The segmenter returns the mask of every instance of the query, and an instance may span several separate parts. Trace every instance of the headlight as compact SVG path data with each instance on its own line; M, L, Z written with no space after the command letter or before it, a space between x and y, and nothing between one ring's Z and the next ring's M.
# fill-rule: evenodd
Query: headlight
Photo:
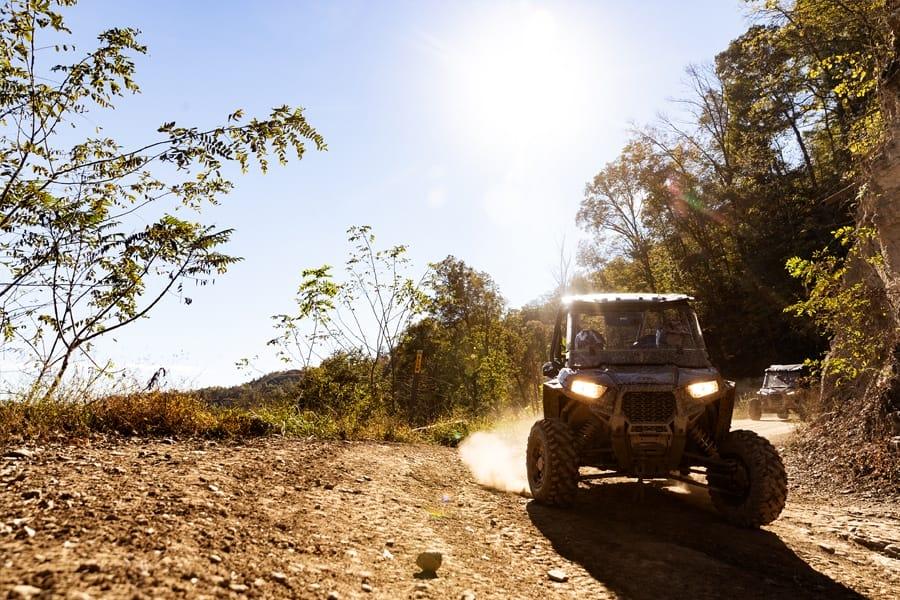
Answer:
M573 393L587 398L594 399L600 398L605 392L607 388L605 386L589 381L577 379L571 383L571 390Z
M718 392L719 388L718 383L715 379L711 381L705 381L692 383L686 387L686 391L692 398L697 399L703 398L709 396Z

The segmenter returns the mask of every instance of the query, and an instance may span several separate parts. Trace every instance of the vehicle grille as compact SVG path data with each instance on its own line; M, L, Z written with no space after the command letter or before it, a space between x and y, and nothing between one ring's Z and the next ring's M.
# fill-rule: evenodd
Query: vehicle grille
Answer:
M623 404L625 415L631 423L664 423L670 421L674 415L676 406L674 394L670 392L629 392L624 395Z

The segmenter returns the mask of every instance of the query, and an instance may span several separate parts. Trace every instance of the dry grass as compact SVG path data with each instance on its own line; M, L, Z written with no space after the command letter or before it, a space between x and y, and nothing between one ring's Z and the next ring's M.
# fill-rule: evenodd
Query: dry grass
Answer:
M418 435L407 426L387 417L372 417L362 424L351 416L326 415L300 410L288 403L271 403L252 408L226 408L211 406L192 394L177 392L152 392L113 395L82 402L55 400L13 400L0 402L0 442L16 439L29 439L88 436L94 434L109 434L132 436L230 438L272 435L345 439L375 439L395 441L426 441L425 436Z

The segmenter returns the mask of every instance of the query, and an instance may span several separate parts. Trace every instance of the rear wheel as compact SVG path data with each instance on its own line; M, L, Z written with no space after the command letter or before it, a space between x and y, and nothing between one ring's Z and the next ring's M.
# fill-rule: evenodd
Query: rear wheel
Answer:
M787 475L782 461L776 449L765 439L750 431L737 430L728 433L719 445L719 455L731 464L731 468L710 469L708 476L711 500L716 509L729 521L739 526L755 528L772 522L780 515L785 505L787 496Z
M758 398L754 398L749 401L748 410L750 419L757 421L761 419L762 413L762 407L761 402Z
M578 484L578 459L574 436L566 423L558 419L545 419L534 424L529 435L526 454L526 464L530 490L536 501L555 506L567 506L573 503Z

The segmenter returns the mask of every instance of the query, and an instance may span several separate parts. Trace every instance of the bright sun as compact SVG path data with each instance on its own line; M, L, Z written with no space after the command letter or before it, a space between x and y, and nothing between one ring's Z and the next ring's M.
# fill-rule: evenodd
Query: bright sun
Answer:
M470 36L454 56L455 84L457 88L453 95L460 103L461 117L469 133L491 146L510 146L527 142L552 142L554 136L576 124L584 112L585 81L584 58L576 53L574 40L549 11L525 7L496 15Z

